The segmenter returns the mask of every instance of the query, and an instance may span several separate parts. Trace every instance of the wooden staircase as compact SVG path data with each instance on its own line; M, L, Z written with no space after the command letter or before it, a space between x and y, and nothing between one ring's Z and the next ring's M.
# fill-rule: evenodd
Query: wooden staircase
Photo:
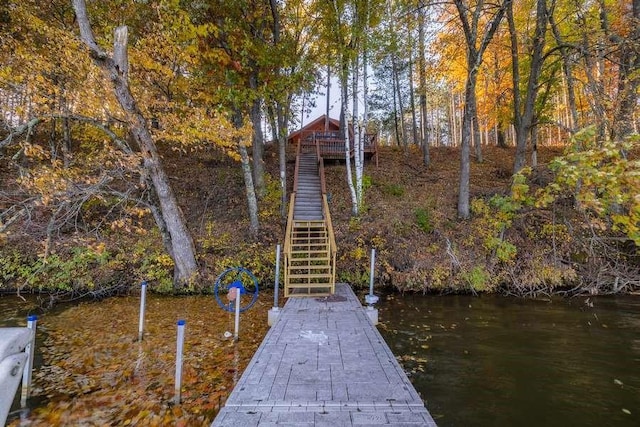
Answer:
M333 294L335 290L335 272L336 250L334 235L326 197L323 162L317 151L317 146L299 144L296 159L294 182L294 190L291 195L284 249L285 268L284 279L285 297L302 296L321 296Z

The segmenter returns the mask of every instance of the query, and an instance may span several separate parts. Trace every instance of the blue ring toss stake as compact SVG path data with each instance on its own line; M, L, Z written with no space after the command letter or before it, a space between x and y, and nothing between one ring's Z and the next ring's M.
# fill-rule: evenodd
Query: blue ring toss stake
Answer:
M230 312L235 312L235 305L236 299L225 302L222 297L226 300L230 290L235 289L236 292L243 296L241 299L240 312L244 312L253 306L257 300L259 292L258 285L258 281L254 275L247 269L243 267L232 267L224 271L216 280L214 287L214 294L217 304L224 310ZM244 296L252 296L248 303L243 302L249 299Z
M180 326L184 326L186 323L187 322L183 319L181 319L177 321L177 325Z

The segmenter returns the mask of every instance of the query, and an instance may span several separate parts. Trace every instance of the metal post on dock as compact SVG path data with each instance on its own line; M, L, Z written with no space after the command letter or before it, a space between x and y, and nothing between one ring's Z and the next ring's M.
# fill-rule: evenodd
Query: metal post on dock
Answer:
M371 253L370 275L370 281L369 296L373 296L374 277L375 269L375 248L372 248Z
M141 284L141 293L140 308L139 321L138 340L142 342L144 330L144 322L145 314L146 298L147 282L143 281Z
M268 311L268 325L273 326L277 320L279 315L278 299L279 295L279 284L280 264L280 260L281 246L278 244L276 248L276 263L275 268L274 291L274 301L273 308Z
M177 323L177 343L176 360L175 383L175 404L180 404L181 400L181 389L182 373L183 355L184 341L185 327L186 321L181 319Z
M236 343L239 339L240 316L241 294L240 289L236 288L237 290L235 298L235 311L234 334L234 340Z
M373 324L376 325L378 324L378 310L373 307L373 304L377 303L379 299L373 292L374 281L375 267L375 248L372 248L371 253L370 276L370 283L369 294L365 296L365 302L367 303L367 307L365 311L367 315Z
M25 351L27 354L26 364L23 371L21 396L21 407L26 407L28 397L29 397L31 389L33 363L35 350L35 341L37 325L37 315L29 315L27 319L27 328L31 330L31 336L29 344L25 347Z

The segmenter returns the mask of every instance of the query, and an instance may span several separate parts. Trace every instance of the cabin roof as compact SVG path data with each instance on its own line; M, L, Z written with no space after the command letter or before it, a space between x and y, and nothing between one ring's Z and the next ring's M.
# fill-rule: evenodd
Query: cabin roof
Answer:
M289 134L288 138L288 142L292 143L298 141L302 132L309 131L320 131L324 130L325 124L327 120L327 115L323 115L313 120L307 124L303 127ZM329 130L340 130L340 121L336 119L329 117Z

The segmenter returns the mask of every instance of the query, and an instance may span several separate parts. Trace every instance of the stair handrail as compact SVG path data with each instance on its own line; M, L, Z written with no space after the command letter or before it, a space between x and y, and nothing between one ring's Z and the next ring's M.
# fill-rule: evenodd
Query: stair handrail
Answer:
M289 212L287 215L287 227L284 233L284 246L283 251L285 258L285 263L287 258L291 253L291 230L293 227L293 216L294 206L296 202L296 193L291 193L291 197L289 200Z
M324 195L326 194L326 184L324 166L323 158L319 156L318 161L318 168L320 179L321 190L321 194Z
M299 165L300 161L301 147L303 143L303 140L301 139L296 148L296 159L294 172L294 176L293 193L297 193L298 187L298 183Z
M323 209L325 213L325 223L327 228L327 232L329 237L329 242L331 257L331 264L332 284L335 284L336 266L336 261L337 247L330 213L328 203L327 196L324 192L322 196L323 204Z
M318 167L320 178L322 198L323 208L323 212L329 240L329 248L331 255L331 270L332 280L331 279L332 288L335 284L336 266L336 260L337 248L328 202L326 188L325 172L323 159L320 154L319 144L316 145L318 160Z

